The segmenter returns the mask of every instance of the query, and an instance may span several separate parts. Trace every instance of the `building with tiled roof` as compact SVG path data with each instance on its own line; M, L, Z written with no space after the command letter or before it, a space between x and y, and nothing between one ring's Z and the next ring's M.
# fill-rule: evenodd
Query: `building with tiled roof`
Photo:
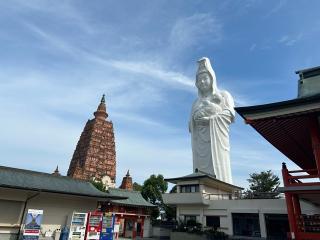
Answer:
M116 188L113 189L111 188L107 191L112 195L114 195L123 197L124 199L115 200L111 200L112 203L116 205L136 207L153 207L155 206L144 199L139 191L128 190Z
M43 212L43 217L41 227L43 233L56 230L68 225L73 212L87 212L96 210L99 202L107 202L118 199L125 199L126 197L122 196L118 196L111 193L102 192L98 190L90 183L85 181L73 179L69 177L21 169L0 166L0 239L10 239L16 235L19 235L23 227L28 209L41 209Z
M132 238L137 237L146 237L150 236L151 224L150 219L150 215L151 209L155 207L155 206L144 199L139 191L134 191L132 188L132 179L128 171L121 184L120 188L109 188L108 191L111 195L121 196L124 199L112 199L108 202L101 203L101 207L102 211L106 212L110 212L114 213L116 217L116 221L120 224L120 237L128 237Z

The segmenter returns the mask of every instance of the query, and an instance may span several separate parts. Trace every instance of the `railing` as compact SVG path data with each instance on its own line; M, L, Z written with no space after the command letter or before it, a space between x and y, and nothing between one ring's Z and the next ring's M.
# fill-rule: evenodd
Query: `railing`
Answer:
M290 236L295 236L295 239L304 240L320 240L320 215L308 215L302 214L300 204L300 198L301 188L291 188L296 191L285 191L286 202L287 206L288 216L290 227ZM289 171L286 167L285 162L282 165L282 171L284 186L290 188L290 187L309 186L320 186L320 182L319 180L320 174L318 169L308 169ZM309 188L305 188L306 190Z
M319 174L317 169L312 169L298 170L288 171L284 162L282 165L282 173L284 182L284 186L309 186L320 185L319 178L320 178L320 174ZM313 181L309 181L313 179L315 180Z
M226 200L239 199L239 196L238 196L234 194L221 194L207 193L203 193L203 196L204 200Z
M299 219L297 219L299 230L302 232L309 232L320 233L320 216L319 214L315 214L313 215L301 215L296 217Z
M240 192L236 193L224 194L204 193L203 192L203 196L204 200L231 200L250 199L267 199L284 198L284 195L278 192L256 192L248 193L244 194Z

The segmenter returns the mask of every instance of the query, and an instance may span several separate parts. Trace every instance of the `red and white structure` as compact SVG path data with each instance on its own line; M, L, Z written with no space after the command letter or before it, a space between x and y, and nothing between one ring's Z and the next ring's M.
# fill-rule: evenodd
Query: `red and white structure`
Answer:
M249 124L277 149L281 152L300 168L296 170L288 170L285 163L282 164L282 171L284 187L280 189L285 195L290 227L289 239L320 239L320 211L309 215L302 214L300 205L302 200L306 201L316 206L320 206L320 102L320 67L302 70L296 72L300 77L298 98L292 100L262 105L236 108L236 111L244 118L246 123Z

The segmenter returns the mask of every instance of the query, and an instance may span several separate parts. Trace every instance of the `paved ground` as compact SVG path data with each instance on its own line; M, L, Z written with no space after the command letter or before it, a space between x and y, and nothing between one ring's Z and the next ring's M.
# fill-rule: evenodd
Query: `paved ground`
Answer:
M137 240L139 239L144 240L155 240L158 238L137 238ZM119 240L128 240L132 238L130 238L119 238Z

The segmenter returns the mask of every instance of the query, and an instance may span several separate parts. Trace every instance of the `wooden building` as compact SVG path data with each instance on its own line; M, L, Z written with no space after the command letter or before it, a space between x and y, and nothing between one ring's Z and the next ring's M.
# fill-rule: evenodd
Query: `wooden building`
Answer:
M320 207L320 127L319 123L320 111L320 67L297 71L300 77L298 98L292 100L262 105L236 108L236 111L244 118L246 123L250 125L276 148L297 165L301 169L293 170L288 170L285 163L282 164L282 171L284 187L280 190L285 193L290 228L290 232L287 236L291 239L320 239L320 212L313 212L313 214L301 214L301 200L309 201L308 202Z

